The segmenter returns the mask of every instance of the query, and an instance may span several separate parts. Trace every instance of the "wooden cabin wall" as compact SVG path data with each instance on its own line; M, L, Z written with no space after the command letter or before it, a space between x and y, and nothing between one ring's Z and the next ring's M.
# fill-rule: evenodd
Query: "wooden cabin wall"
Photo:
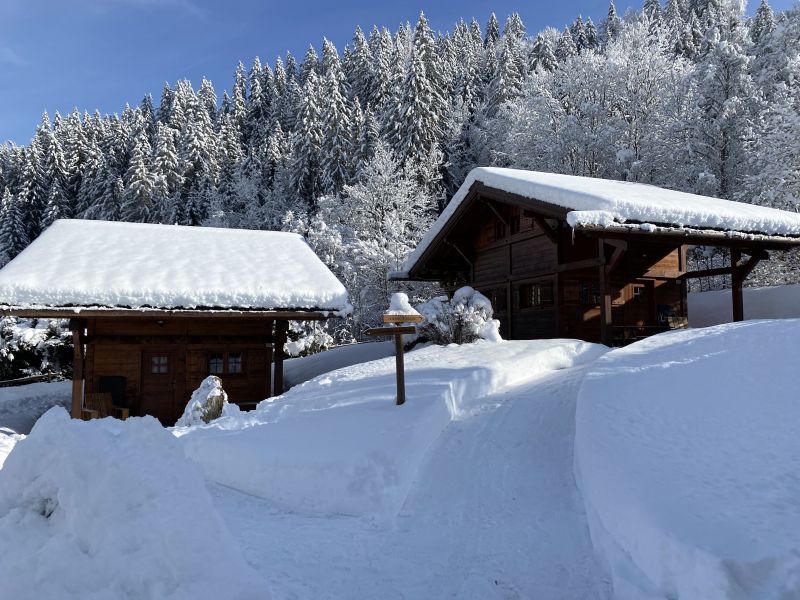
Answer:
M87 393L99 391L100 378L104 376L121 376L126 378L126 399L133 415L151 414L170 426L179 417L192 392L209 373L209 357L210 353L221 354L225 365L230 354L239 354L242 360L242 373L224 373L219 375L231 402L246 403L259 401L271 394L271 366L273 355L273 320L230 319L225 317L162 319L110 317L87 319L85 387ZM162 361L166 366L162 369L153 366L153 361Z
M595 265L581 268L581 261L591 261L599 258L598 240L556 224L557 244L519 207L494 203L490 214L476 230L470 243L473 254L473 286L490 298L501 325L501 336L511 339L570 337L593 341L601 340L599 284L599 267ZM626 252L611 274L612 300L612 321L615 326L638 326L655 328L664 324L666 315L686 317L686 286L678 277L685 269L685 248L674 246L630 241Z

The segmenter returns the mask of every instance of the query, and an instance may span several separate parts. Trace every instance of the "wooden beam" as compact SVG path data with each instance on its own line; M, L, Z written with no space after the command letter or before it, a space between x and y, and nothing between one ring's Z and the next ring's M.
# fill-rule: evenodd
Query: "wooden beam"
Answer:
M483 198L481 198L481 202L488 206L507 228L510 226L506 220L497 209L491 201Z
M608 262L605 266L605 272L608 277L612 272L620 263L625 253L627 248L627 244L622 243L625 245L615 245L615 247L612 256Z
M531 218L542 231L553 243L558 244L558 235L542 216L526 210L523 212L525 216Z
M741 258L741 250L738 248L731 248L731 265L734 266L732 276L732 285L731 289L732 295L732 314L734 322L744 321L743 308L743 297L742 284L744 279L742 276L742 269L738 266Z
M746 263L737 266L737 270L739 270L741 279L743 282L762 259L762 255L752 255L747 261Z
M605 256L587 259L560 264L555 267L555 272L561 272L578 270L603 266L606 264Z
M366 336L379 337L407 334L412 334L416 333L416 327L412 326L388 326L384 327L371 328L365 331Z
M273 395L281 395L284 390L284 346L286 342L288 329L288 322L283 320L279 320L275 322L275 337L274 360L274 376Z
M680 279L686 279L717 276L724 275L730 275L734 272L732 267L724 267L720 268L717 268L692 271L684 273L679 276Z
M71 323L74 327L72 333L73 347L74 345L73 362L72 393L71 404L71 417L80 419L83 401L83 369L84 365L83 342L84 325L79 322Z
M604 345L610 346L612 342L611 336L613 323L612 314L612 301L609 274L606 270L605 259L605 242L602 238L598 240L598 258L604 262L598 266L598 270L600 294L601 341Z

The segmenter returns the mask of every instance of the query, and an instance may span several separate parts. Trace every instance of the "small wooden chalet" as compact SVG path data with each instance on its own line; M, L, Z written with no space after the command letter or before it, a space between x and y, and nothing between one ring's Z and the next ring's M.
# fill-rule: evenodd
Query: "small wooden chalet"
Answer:
M400 272L391 274L393 280L439 281L450 291L469 284L490 298L504 338L515 339L566 337L616 344L687 324L687 278L727 274L732 276L732 319L743 320L742 283L759 261L769 258L768 251L800 247L800 214L668 190L642 184L497 168L474 169ZM686 267L688 245L719 246L730 250L732 267L691 272Z
M127 408L131 415L153 415L169 426L177 420L193 391L209 373L220 377L231 401L246 407L283 390L283 350L289 320L320 320L349 310L347 291L299 235L288 233L94 221L57 220L26 249L0 271L0 314L24 317L69 318L74 340L74 370L72 415L79 418L87 398L109 393L115 407Z

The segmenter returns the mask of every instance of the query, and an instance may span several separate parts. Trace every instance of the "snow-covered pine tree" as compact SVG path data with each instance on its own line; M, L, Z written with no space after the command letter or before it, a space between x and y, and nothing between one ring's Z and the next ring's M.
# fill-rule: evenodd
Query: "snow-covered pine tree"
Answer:
M0 265L5 263L12 259L27 246L28 242L23 213L19 200L6 186L0 206Z
M150 163L152 150L148 138L146 129L142 128L136 136L130 164L125 176L125 189L121 211L122 220L132 222L148 222L154 210L154 178Z
M311 70L304 85L301 103L297 119L297 128L294 133L292 142L294 158L292 177L293 187L297 194L307 202L308 206L312 206L321 188L320 174L321 152L323 136L322 120L320 106L320 88L316 73Z
M323 47L323 67L325 71L322 86L323 101L321 115L322 138L321 145L322 189L328 193L337 193L349 178L349 163L352 148L350 112L346 102L347 94L345 78L336 50L332 43L325 39Z

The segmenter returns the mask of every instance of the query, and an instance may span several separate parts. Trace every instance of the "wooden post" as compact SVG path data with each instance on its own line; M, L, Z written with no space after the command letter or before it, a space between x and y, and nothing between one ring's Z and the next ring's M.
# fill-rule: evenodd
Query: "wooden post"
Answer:
M403 334L412 334L417 332L415 326L403 326L402 323L417 322L423 322L423 317L419 315L384 315L383 319L385 323L391 323L392 325L385 327L381 327L368 329L365 333L369 336L378 337L393 336L395 344L396 372L396 382L397 388L396 405L403 405L406 399L405 390L404 365L404 351L402 338Z
M744 279L742 269L738 266L741 259L741 250L737 248L731 248L731 255L732 279L732 304L733 322L744 321L743 308L743 296L742 285Z
M83 351L83 343L84 339L83 332L83 323L79 321L71 322L74 349L72 387L71 414L72 418L80 418L82 409L83 399L83 364L84 360Z
M405 403L405 392L404 369L404 351L402 338L402 334L398 334L394 335L395 345L396 370L397 390L396 405L400 406Z
M288 322L285 320L277 320L275 323L275 336L274 359L274 383L272 391L273 395L281 395L284 390L284 375L283 371L284 351L284 346L286 342L288 327Z
M605 240L599 239L598 244L599 258L603 264L598 267L600 300L601 341L604 344L610 346L612 342L612 303L610 283L605 263Z

